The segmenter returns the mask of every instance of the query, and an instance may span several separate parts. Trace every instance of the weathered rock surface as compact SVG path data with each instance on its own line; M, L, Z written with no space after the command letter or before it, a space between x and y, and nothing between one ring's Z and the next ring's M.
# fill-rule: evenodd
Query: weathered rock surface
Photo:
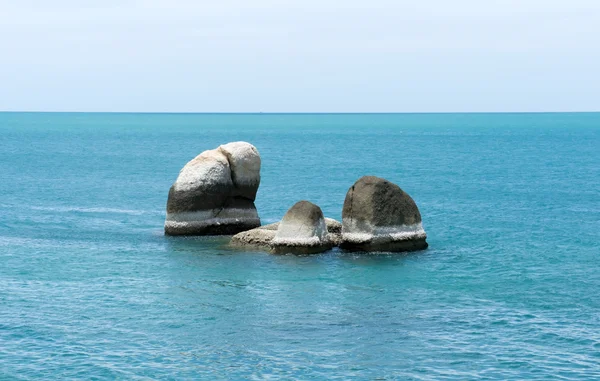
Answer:
M246 231L241 232L233 236L230 245L234 247L244 247L260 249L270 251L271 246L271 242L276 234L276 230L269 229L260 227Z
M252 248L256 248L272 252L278 252L273 247L272 242L276 235L281 222L277 222L271 224L262 226L251 230L239 233L233 236L231 242L231 246L242 248L247 247ZM334 219L328 218L324 218L327 231L327 235L326 240L333 246L337 246L341 241L341 232L342 224ZM301 250L290 250L290 252L301 253L309 253L313 250ZM280 252L286 252L282 247ZM331 247L328 244L326 250Z
M384 179L372 176L363 176L348 191L344 204L342 214L342 236L340 247L347 251L389 252L421 250L427 248L426 234L422 226L421 215L414 200L398 186Z
M334 219L325 217L325 222L327 227L328 233L333 234L341 234L342 230L342 223Z
M323 214L319 206L307 201L299 201L287 211L279 225L275 236L271 243L273 253L319 253L331 249L334 245L329 241L327 228Z
M342 224L340 222L336 220L331 218L326 217L324 218L328 233L333 234L339 234L341 235L342 228ZM277 222L261 226L257 229L277 230L280 224L280 222Z
M254 146L245 142L234 142L203 152L184 166L169 192L165 225L165 235L210 235L233 234L260 226L260 220L254 202L260 182L260 155Z

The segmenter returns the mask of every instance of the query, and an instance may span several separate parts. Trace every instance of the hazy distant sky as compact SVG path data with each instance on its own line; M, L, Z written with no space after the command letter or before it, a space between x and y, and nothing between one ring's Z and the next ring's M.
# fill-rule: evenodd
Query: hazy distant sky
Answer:
M600 111L600 0L289 0L130 0L0 0L0 110L96 111L279 112L570 111Z

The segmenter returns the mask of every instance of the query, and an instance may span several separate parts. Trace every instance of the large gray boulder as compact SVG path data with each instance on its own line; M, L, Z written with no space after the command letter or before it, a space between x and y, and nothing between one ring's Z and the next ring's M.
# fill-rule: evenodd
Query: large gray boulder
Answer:
M373 176L363 176L349 190L346 196L342 213L342 239L340 245L342 249L350 251L381 252L414 251L427 248L426 234L422 226L421 215L414 200L398 186L384 179Z
M287 211L279 225L275 236L271 243L272 252L277 253L303 253L307 254L318 253L331 249L333 246L328 237L328 231L322 211L318 206L308 201L299 201Z
M254 202L260 182L260 155L254 146L245 142L234 142L203 152L184 166L169 192L165 225L165 235L223 235L234 234L260 226L260 220Z

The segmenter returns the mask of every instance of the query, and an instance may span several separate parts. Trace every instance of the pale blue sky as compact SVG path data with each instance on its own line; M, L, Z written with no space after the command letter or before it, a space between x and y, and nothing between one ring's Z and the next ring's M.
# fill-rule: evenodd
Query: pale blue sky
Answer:
M368 0L218 0L210 1L188 0L54 0L0 0L0 110L206 112L407 112L486 111L600 111L600 0Z

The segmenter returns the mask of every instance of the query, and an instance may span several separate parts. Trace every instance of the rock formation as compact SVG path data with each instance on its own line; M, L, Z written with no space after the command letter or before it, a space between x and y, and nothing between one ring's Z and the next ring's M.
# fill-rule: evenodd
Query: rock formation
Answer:
M245 142L236 142L222 145L216 149L203 152L184 166L169 192L165 225L165 235L213 235L234 234L260 226L260 220L254 202L260 182L260 173L261 159L255 147Z
M272 251L275 253L304 253L309 254L322 252L331 249L333 245L328 238L328 233L324 217L320 207L308 201L299 201L287 211L280 223L274 238L271 242Z
M314 234L320 225L319 218L316 218L317 224L314 223L315 218L309 216L299 217L292 217L294 216L313 213L323 215L319 207L306 201L301 201L289 210L282 221L260 227L247 231L236 234L231 241L231 245L235 247L259 249L275 253L296 253L305 254L321 252L327 250L341 242L341 223L331 218L324 218L326 229L326 233L324 239L322 232L319 234ZM293 226L297 227L301 235L308 238L300 240L297 239L299 235L294 230ZM283 228L278 240L273 242L275 238L279 233L279 228L283 223ZM308 221L307 228L303 225ZM291 244L293 240L297 244Z
M340 247L345 250L352 251L379 252L390 252L419 250L427 248L426 234L422 226L420 213L413 199L398 186L384 179L372 176L363 176L349 190L346 196L342 213L342 236Z
M321 210L318 206L307 201L300 201L290 208L280 222L260 227L259 217L254 202L260 182L261 158L255 147L245 142L234 142L203 152L184 166L169 192L165 225L165 235L226 235L235 234L231 241L231 246L260 248L275 253L319 253L338 246L347 251L388 252L420 250L427 248L426 234L422 226L420 213L413 199L396 185L384 179L372 176L361 177L349 190L343 205L342 224L332 219L324 218Z

